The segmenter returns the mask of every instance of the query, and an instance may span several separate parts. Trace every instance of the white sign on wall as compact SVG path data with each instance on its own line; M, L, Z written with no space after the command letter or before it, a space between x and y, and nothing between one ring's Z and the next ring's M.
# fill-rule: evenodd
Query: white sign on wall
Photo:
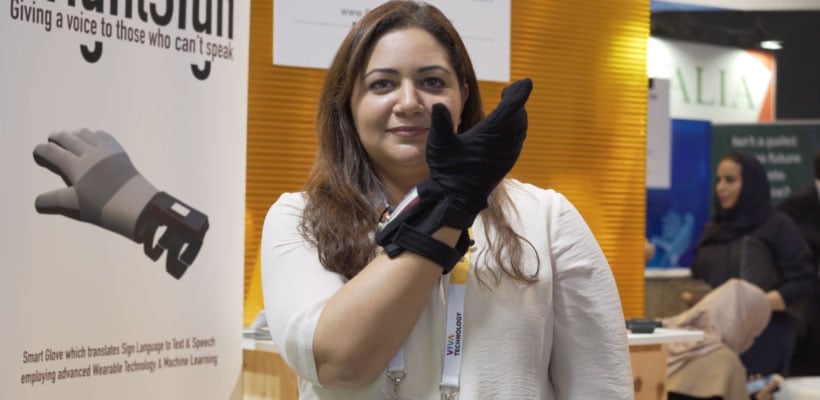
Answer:
M647 107L648 112L647 119L647 150L646 183L647 188L658 189L668 189L671 184L671 126L669 96L670 81L666 79L657 79L651 78L650 83Z
M327 69L341 42L355 22L369 10L384 2L383 0L314 0L286 1L274 1L273 63L276 65ZM453 23L466 45L479 80L506 82L510 80L510 0L430 0L429 3L439 8Z
M229 399L241 392L241 342L249 3L220 1L212 6L196 0L173 2L82 2L11 0L0 18L0 97L0 187L4 187L0 213L0 315L3 337L0 343L0 399Z
M709 120L713 123L743 123L772 121L774 116L773 97L775 80L773 55L765 52L655 38L649 38L648 49L648 76L670 80L670 110L672 118L686 119Z

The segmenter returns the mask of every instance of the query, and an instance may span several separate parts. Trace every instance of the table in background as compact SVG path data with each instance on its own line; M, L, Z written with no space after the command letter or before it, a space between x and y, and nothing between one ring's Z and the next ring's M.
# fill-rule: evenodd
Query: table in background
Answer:
M269 340L258 340L245 338L243 342L243 382L245 400L298 400L298 388L295 374L285 363L278 354L275 344ZM655 400L666 399L666 355L661 345L665 343L697 341L703 339L703 332L659 328L650 334L628 334L628 339L636 400L650 399Z
M630 356L636 400L665 400L667 396L666 378L667 364L667 359L662 343L687 342L702 340L704 336L703 331L694 331L674 329L657 328L653 333L640 334L628 333L628 340L630 351Z
M298 400L298 387L295 373L290 369L280 356L273 341L243 338L243 400Z

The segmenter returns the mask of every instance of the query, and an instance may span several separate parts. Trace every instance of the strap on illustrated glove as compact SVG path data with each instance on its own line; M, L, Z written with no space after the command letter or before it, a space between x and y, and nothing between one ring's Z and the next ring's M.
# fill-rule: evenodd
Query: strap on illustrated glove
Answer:
M479 212L486 208L489 195L512 168L519 157L527 131L527 114L524 106L532 90L531 79L524 79L515 82L503 90L501 101L495 110L477 125L460 134L456 134L449 110L442 104L434 104L426 149L426 156L431 176L417 186L402 202L381 231L376 234L376 242L383 247L390 257L395 257L405 250L424 256L442 266L444 273L448 273L464 253L469 245L466 229L471 226ZM433 238L431 234L444 225L463 231L458 244L454 250ZM457 258L439 246L461 253Z
M80 130L76 132L63 132L50 135L48 143L36 146L33 154L36 163L61 176L67 187L40 194L35 201L35 209L42 214L59 214L81 221L90 223L124 236L137 243L143 243L146 255L153 260L159 259L164 250L168 250L165 270L178 280L197 256L208 227L207 216L176 199L167 193L159 191L136 170L125 151L112 135L101 131ZM159 226L167 226L166 231L154 246L154 237Z

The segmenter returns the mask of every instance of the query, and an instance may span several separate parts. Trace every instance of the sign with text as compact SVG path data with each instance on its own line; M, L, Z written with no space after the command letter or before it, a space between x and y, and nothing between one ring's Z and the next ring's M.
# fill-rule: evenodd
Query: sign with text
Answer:
M328 68L339 46L353 24L369 10L384 2L383 0L304 0L300 1L274 1L273 44L273 63L277 65L312 68ZM437 7L450 19L465 43L479 80L506 82L510 80L510 27L511 5L510 0L431 0L427 2Z
M248 50L249 3L188 0L158 5L152 2L54 1L10 0L0 18L0 46L8 56L0 57L0 184L4 189L0 234L0 318L4 335L0 343L0 399L236 399L241 392L241 343Z
M719 160L733 149L754 153L766 168L771 190L772 204L778 204L795 190L812 183L814 179L813 161L815 152L820 149L820 122L815 123L797 124L717 125L713 127L712 171L715 171Z
M743 123L768 122L774 120L775 60L771 53L754 50L748 50L664 39L651 37L648 44L648 77L669 79L671 83L670 94L670 112L672 118L706 120L716 123Z

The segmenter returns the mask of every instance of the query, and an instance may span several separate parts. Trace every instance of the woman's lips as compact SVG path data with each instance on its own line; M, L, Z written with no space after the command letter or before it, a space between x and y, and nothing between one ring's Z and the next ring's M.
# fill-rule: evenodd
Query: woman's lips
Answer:
M428 131L428 128L422 127L416 127L404 126L402 127L397 127L388 129L388 133L389 132L395 135L403 137L411 137L418 136L424 134Z

